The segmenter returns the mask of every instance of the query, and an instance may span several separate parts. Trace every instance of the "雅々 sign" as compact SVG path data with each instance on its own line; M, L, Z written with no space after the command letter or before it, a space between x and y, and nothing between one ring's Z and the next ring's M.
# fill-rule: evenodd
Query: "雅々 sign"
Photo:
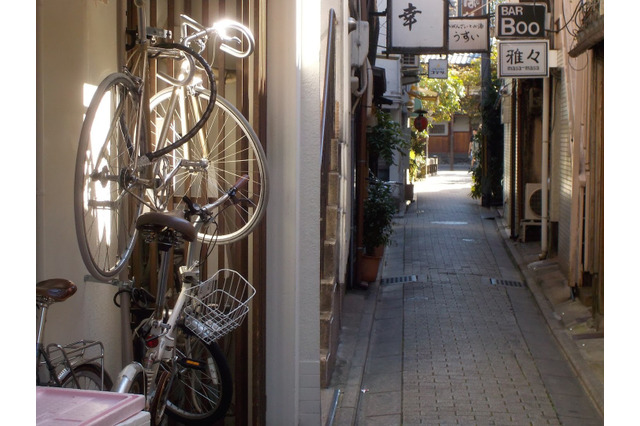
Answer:
M394 53L419 54L442 53L447 53L448 31L448 10L449 4L448 0L395 0L387 2L387 53Z
M498 43L498 76L501 78L507 77L516 78L537 78L548 77L548 73L549 65L548 61L549 51L549 42L546 40L522 40L520 41L502 41Z
M546 4L507 3L497 5L497 21L498 31L497 38L545 38Z

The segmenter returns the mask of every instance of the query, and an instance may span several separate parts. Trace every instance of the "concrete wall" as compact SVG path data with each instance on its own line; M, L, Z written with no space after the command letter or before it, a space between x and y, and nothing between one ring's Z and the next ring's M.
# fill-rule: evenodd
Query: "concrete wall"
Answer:
M267 215L267 360L266 364L267 396L267 424L320 424L319 301L319 168L321 103L320 98L321 7L319 2L276 0L267 2L267 26L268 154L271 182L270 200Z
M79 252L74 225L73 200L73 188L76 153L85 107L83 103L85 84L96 85L107 75L116 70L116 2L89 2L82 0L45 0L37 2L36 103L36 206L36 280L58 277L68 278L78 284L78 291L72 298L51 308L47 326L45 342L69 343L82 338L101 340L107 349L105 355L107 370L113 378L121 367L119 327L119 312L112 301L114 289L111 285L84 282L86 271ZM23 282L24 286L32 287L35 283Z

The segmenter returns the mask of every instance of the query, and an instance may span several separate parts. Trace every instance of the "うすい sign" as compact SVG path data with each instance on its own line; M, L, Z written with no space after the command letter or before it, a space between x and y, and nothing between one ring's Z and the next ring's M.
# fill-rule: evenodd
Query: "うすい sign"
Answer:
M449 18L449 36L448 46L449 52L482 53L489 52L489 18Z
M395 0L387 3L387 53L421 54L436 53L446 53L448 46L448 12L449 2L445 0Z

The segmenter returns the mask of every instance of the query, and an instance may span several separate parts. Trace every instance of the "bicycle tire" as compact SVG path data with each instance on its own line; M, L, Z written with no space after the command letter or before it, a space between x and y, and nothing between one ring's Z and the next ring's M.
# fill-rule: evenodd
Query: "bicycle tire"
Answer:
M73 374L69 370L60 380L61 387L88 390L110 391L113 385L111 378L105 370L104 375L104 386L101 387L102 382L101 377L102 367L96 364L87 363L85 364L81 364L73 367ZM74 379L74 373L78 383Z
M144 189L138 178L141 173L135 168L139 157L138 132L137 118L140 101L137 84L125 73L114 73L105 78L98 87L87 109L80 136L76 160L74 184L74 212L77 238L82 258L90 274L98 280L107 281L117 275L125 266L134 246L137 233L134 222L141 212Z
M222 244L228 244L239 240L250 234L264 215L268 199L268 177L265 153L257 136L245 117L227 100L220 96L216 96L216 107L199 134L188 143L173 151L157 164L156 176L166 176L174 170L181 160L190 160L192 165L179 170L157 195L156 203L162 207L167 207L171 199L178 207L184 195L189 196L193 202L203 205L217 199L229 190L241 176L248 175L249 179L246 186L239 191L237 203L222 206L214 213L216 226L204 227L197 237L204 243L216 242ZM174 112L166 137L168 143L180 136L181 120L189 120L183 116L194 112L209 97L207 89L196 89L186 104L191 106L191 112ZM155 134L164 123L171 97L171 89L164 89L150 100L151 121L151 133Z
M214 422L224 418L230 406L233 392L233 383L231 373L225 357L217 343L206 344L192 333L183 327L178 327L176 336L175 348L178 359L178 366L176 375L172 378L166 404L165 414L177 421L193 425L210 425Z
M151 415L151 426L160 426L162 423L166 406L166 398L169 390L170 374L166 369L158 373L155 386L155 394L152 399L149 411Z
M181 44L173 43L161 43L154 47L162 49L169 50L173 49L181 51L195 59L207 77L209 88L209 96L208 101L199 118L186 133L176 140L170 143L156 146L152 152L144 154L151 160L155 160L167 154L181 146L194 137L197 133L205 124L214 109L216 97L217 97L215 76L208 62L199 54L192 49Z

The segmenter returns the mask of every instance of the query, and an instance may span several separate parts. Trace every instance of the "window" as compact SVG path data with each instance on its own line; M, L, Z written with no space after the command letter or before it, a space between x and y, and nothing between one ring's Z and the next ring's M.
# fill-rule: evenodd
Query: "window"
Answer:
M448 134L448 127L446 123L435 123L429 128L428 132L430 136L444 136Z

